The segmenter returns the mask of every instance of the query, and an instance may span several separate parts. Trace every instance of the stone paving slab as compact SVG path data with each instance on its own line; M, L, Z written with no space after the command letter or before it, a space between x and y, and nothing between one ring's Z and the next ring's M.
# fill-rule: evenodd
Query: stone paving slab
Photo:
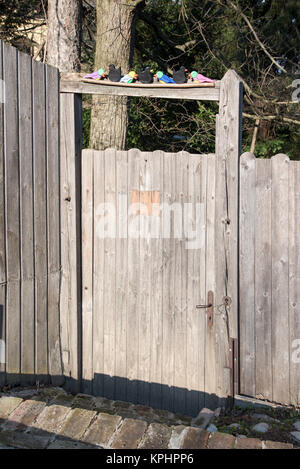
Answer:
M44 408L44 409L34 424L32 428L32 432L36 433L37 432L43 431L51 433L57 433L65 420L67 416L72 410L68 407L53 404L49 406Z
M87 429L93 419L97 415L98 414L94 411L84 409L76 408L70 412L58 433L59 435L76 440L80 440L83 435Z
M218 432L211 434L208 440L207 448L210 449L233 449L235 445L235 439L236 438L231 435L223 433L219 433Z
M262 449L262 441L256 438L237 438L236 441L235 445L235 449Z
M289 443L278 442L270 441L263 441L262 444L262 448L265 449L293 449L293 445Z
M180 449L206 449L209 436L209 433L203 429L191 427L187 427L184 432L182 441L180 447Z
M6 396L2 396L0 399L0 419L4 420L8 418L11 413L22 403L22 399L21 398Z
M157 423L150 424L144 437L139 446L139 449L164 449L168 447L169 441L171 436L172 430L170 427Z
M21 430L25 430L32 425L39 415L43 410L47 403L43 402L29 399L24 401L11 413L4 426L4 429L12 431L16 430L20 431Z
M122 424L120 428L116 433L110 446L110 448L115 449L136 449L138 446L145 432L147 427L147 423L141 420L125 419Z
M105 448L107 448L111 439L118 427L121 422L122 418L120 416L100 413L93 423L91 425L87 431L82 439L82 441L95 445L99 445Z

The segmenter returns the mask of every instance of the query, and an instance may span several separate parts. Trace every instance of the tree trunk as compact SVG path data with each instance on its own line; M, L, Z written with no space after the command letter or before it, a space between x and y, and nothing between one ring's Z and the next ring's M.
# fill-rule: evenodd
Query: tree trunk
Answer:
M128 73L131 64L133 52L136 12L136 8L138 4L143 3L142 0L97 0L97 31L95 69L104 68L113 63L117 67L121 66L122 74ZM90 148L101 150L110 147L121 149L125 148L128 120L128 97L94 96L91 119Z
M47 63L58 68L62 72L76 72L80 71L80 56L81 22L81 0L48 0L48 24L47 53Z

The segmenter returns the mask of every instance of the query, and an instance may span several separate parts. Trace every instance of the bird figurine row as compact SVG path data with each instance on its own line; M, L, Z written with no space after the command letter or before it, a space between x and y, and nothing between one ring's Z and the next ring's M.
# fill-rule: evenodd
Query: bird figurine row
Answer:
M143 84L152 84L155 78L157 82L164 84L184 84L188 82L188 80L195 83L215 83L212 79L207 77L196 71L189 73L187 69L183 66L173 73L173 78L160 71L155 72L148 66L138 74L133 70L123 76L121 72L121 67L116 68L114 64L110 64L106 70L102 68L84 77L85 79L98 80L103 80L107 79L113 82L127 83L128 84L138 81Z

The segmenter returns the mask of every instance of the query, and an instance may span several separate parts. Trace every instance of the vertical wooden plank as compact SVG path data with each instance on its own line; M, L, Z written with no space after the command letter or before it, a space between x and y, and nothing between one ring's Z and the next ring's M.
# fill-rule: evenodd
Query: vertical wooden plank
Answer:
M152 242L150 230L151 204L151 190L153 186L154 166L154 157L152 153L148 153L140 152L140 171L139 178L140 182L139 189L140 213L140 227L139 254L140 264L139 289L139 304L138 308L139 318L139 354L138 358L139 362L138 387L138 402L146 405L150 405L150 379L152 364L151 346L150 342L151 338L150 295L150 291L152 279L152 272L155 268L156 263L156 259L152 257Z
M33 144L32 121L32 60L30 56L20 53L18 54L19 68L19 140L20 174L20 204L21 210L20 214L21 226L21 270L22 274L21 289L21 337L22 341L21 348L21 379L24 384L33 384L35 380L35 359L34 352L35 348L34 283L35 272L34 257L33 184Z
M61 263L60 254L60 184L59 180L60 174L59 110L59 73L58 69L46 65L46 83L47 87L46 96L47 151L47 222L48 262L48 294L47 298L48 306L48 358L49 372L52 384L56 385L60 385L64 382L61 355L60 330L59 304L60 298L60 279L61 275L60 268Z
M127 347L126 343L127 329L127 271L128 267L127 258L128 253L127 244L127 235L128 230L127 221L128 199L128 156L127 152L122 152L118 151L116 154L116 206L117 210L116 239L116 313L117 317L116 322L116 376L118 377L116 383L116 399L126 401L126 379Z
M62 352L64 374L67 379L67 386L74 391L79 390L80 381L81 345L81 199L81 95L61 93L60 98L60 142L61 146L60 161L61 229L61 265L62 271L60 308Z
M4 102L0 102L0 339L1 343L0 348L0 352L2 359L0 359L0 386L4 385L6 379L5 374L6 369L5 364L5 353L6 331L6 282L7 278L6 276L5 233L5 196L4 151L4 109L5 105ZM3 69L3 42L0 40L0 80L4 80ZM4 90L2 86L4 82L1 84L2 96L2 100L5 100Z
M289 181L289 158L285 155L279 154L271 158L272 170L272 346L273 368L273 400L277 402L285 402L286 398L289 394L289 317L288 313L289 309L288 293L289 281L289 254L288 250L289 222L289 212L288 207L289 199L288 195Z
M105 179L104 166L104 152L96 151L94 153L94 245L93 257L94 261L93 272L93 359L93 393L97 395L103 396L104 390L104 324L104 315L106 310L104 302L104 279L105 275L104 264L104 241L103 205L105 201L105 196L104 183Z
M188 162L185 153L178 153L176 156L176 201L181 207L181 216L176 217L175 222L175 229L181 225L182 233L175 238L175 301L174 305L175 319L175 346L174 351L175 355L174 372L174 384L175 388L174 405L177 411L184 414L186 406L186 349L186 322L187 306L186 302L187 286L187 252L185 248L184 229L183 221L184 205L187 196L188 182L187 178L188 174L187 168Z
M93 370L93 275L93 254L94 232L94 208L93 204L94 192L94 169L93 165L94 159L94 152L91 150L84 150L82 153L82 389L84 393L91 394L92 390Z
M240 344L241 360L240 364L241 392L246 395L255 396L255 293L255 217L256 205L255 196L256 174L256 159L254 155L250 153L244 153L241 158L240 165L240 275Z
M20 356L21 352L20 347L21 339L20 322L20 197L19 174L18 101L18 71L17 50L5 44L4 45L4 78L6 86L6 104L4 108L5 158L5 177L6 181L5 188L6 222L6 256L7 282L7 297L6 314L7 322L6 326L7 330L6 354L7 366L7 380L10 384L19 382L20 364Z
M34 199L34 246L35 268L35 335L36 339L35 356L37 380L46 382L48 373L47 318L48 311L47 306L47 221L46 178L46 110L45 87L45 67L41 63L33 62L33 135Z
M219 110L219 114L217 118L216 149L216 247L216 293L215 298L216 304L222 305L224 296L229 296L232 302L230 307L223 307L223 316L220 316L218 336L219 342L217 346L218 352L217 360L219 369L218 373L219 381L217 392L221 400L230 395L230 391L232 378L229 360L229 338L238 338L238 222L239 158L241 151L242 86L238 75L230 69L221 80Z
M255 394L257 398L272 400L272 360L271 337L271 325L272 321L271 300L272 265L271 250L271 160L256 159L256 200L254 217L250 221L255 227L255 278L254 282L255 286L255 317L253 318L255 331L255 359L256 365L255 369L256 373L255 378ZM245 272L241 271L240 274L242 279ZM245 314L241 309L241 315ZM249 194L249 198L254 196ZM240 320L243 321L243 315Z
M216 184L215 186L216 172L216 159L215 155L208 155L207 174L206 221L206 291L216 292L215 285L215 207L216 203L215 198ZM216 394L217 386L217 375L216 352L217 337L216 336L218 319L215 315L214 318L213 327L206 327L205 352L205 406L212 409L216 409L218 402L218 398Z
M299 222L300 206L300 165L298 161L290 161L289 166L289 312L290 334L289 342L290 344L290 398L288 402L296 406L300 405L300 340L300 226Z
M174 410L174 370L175 362L174 358L175 336L175 314L174 307L175 285L175 249L174 228L169 211L164 208L162 215L163 237L163 353L162 380L163 384L162 395L163 400L162 405L164 409ZM167 206L172 206L176 199L176 183L175 176L176 154L168 153L164 153L164 160L163 171L164 172L162 202ZM170 222L170 237L166 228Z
M162 302L163 292L163 258L162 217L160 207L162 200L164 179L163 166L164 153L160 151L156 151L152 153L153 165L152 182L151 186L152 190L151 197L152 206L151 211L151 230L152 234L150 258L147 263L149 268L150 261L152 266L151 273L151 277L149 282L150 292L151 337L150 341L151 351L151 356L150 379L151 384L150 393L150 405L156 408L162 408L162 385L163 379L162 370L164 358L163 353L163 306Z
M104 396L114 400L115 372L115 352L116 344L115 340L116 318L116 244L115 233L113 232L105 236L104 245L104 264L105 268L104 273L104 322L103 326L104 340ZM115 150L111 149L105 151L104 158L104 171L105 177L104 181L105 193L105 201L112 216L108 221L110 230L112 222L115 226L116 219L115 215L116 203L116 175L115 158L116 160Z
M201 330L201 325L205 316L204 310L196 310L196 305L205 302L205 293L203 301L203 292L201 288L201 283L205 277L205 271L202 270L200 264L200 248L191 248L187 250L188 260L188 270L187 287L188 291L187 304L187 334L186 338L187 344L187 362L186 360L187 375L187 404L186 411L187 415L193 415L199 407L199 385L204 384L200 382L200 376L202 372L201 366L204 362L204 355L201 350L204 343L204 338L205 328ZM191 217L189 221L185 221L185 228L189 230L194 230L197 228L196 211L196 204L201 204L202 180L202 164L203 158L199 156L189 156L188 185L188 203L190 204L189 213L185 212L185 217ZM193 241L188 238L188 231L184 234L189 244Z
M127 399L131 402L137 402L138 392L137 382L139 361L139 339L138 335L139 329L139 290L140 262L138 254L139 250L139 237L134 237L134 232L139 232L140 227L139 222L139 218L136 214L138 207L132 207L129 212L128 221L129 225L128 240L128 283L127 330ZM130 206L133 202L139 204L139 190L140 184L139 180L140 168L140 154L138 150L133 149L128 152L128 205ZM137 230L131 230L134 226Z

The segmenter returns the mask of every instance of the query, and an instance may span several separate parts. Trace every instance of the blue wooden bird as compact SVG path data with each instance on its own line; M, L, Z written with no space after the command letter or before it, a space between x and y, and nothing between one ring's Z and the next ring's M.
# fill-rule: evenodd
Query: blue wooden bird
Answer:
M164 73L160 71L158 72L157 72L155 76L157 77L159 82L162 83L166 84L171 83L175 83L175 81L170 77L164 74Z

